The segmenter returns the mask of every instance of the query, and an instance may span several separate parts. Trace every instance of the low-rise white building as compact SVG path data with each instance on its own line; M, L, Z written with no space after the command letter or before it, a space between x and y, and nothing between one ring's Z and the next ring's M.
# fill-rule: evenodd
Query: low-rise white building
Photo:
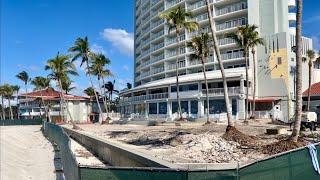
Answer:
M19 103L19 116L26 119L29 118L44 117L46 114L46 110L48 111L48 115L50 120L57 123L62 122L62 117L66 117L66 121L70 121L70 116L67 112L65 107L62 114L61 109L61 105L62 105L60 96L60 92L56 91L51 88L47 88L47 89L20 94L18 97ZM95 108L97 104L88 97L79 96L67 94L64 94L64 97L72 118L75 122L80 123L85 123L96 122L98 118L97 117L99 113L98 108Z

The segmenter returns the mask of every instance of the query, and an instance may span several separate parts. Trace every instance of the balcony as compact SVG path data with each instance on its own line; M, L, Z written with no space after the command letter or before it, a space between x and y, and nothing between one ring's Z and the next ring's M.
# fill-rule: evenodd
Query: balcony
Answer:
M294 23L296 20L296 13L289 13L288 16L289 23Z
M221 46L232 44L236 43L236 41L232 38L220 38L222 39L218 39L218 44Z
M209 19L208 18L208 14L206 13L199 15L190 19L190 21L194 21L199 22L205 20Z
M192 38L201 34L202 33L211 33L211 28L209 26L205 26L207 27L201 28L201 31L192 31L189 35L190 38Z
M163 34L164 36L164 30L160 31L158 33L151 35L151 41L152 41L162 36Z
M243 58L243 51L237 51L235 52L229 53L225 53L221 54L221 59L224 60L236 59Z
M167 65L166 69L169 70L177 69L176 68L176 63L171 64ZM184 61L182 61L178 63L178 68L181 68L186 67L186 62Z
M168 45L166 46L176 43L176 38L170 38L166 39L165 43L166 42L165 44ZM180 41L181 41L185 40L185 36L186 38L185 34L181 35L180 36Z
M154 23L151 23L151 29L157 28L156 27L161 25L164 24L164 20L159 20Z
M164 67L158 67L160 68L155 68L151 70L151 75L156 74L163 72L164 72L165 68L164 70Z
M172 57L177 55L177 54L176 50L172 50L174 51L168 51L166 54L166 58ZM184 47L180 49L180 54L184 54L186 51Z
M173 0L171 1L166 4L166 7L167 9L170 8L183 1L184 0Z
M141 78L142 78L146 77L150 75L150 71L146 71L148 72L142 72L141 74Z
M194 59L196 60L190 60L189 63L190 66L195 65L201 64L201 61L199 60ZM205 63L210 63L214 62L214 57L212 56L210 57L208 57L205 61Z
M191 11L202 7L206 6L206 4L204 0L202 1L200 1L192 4L188 6L188 10ZM209 3L213 3L213 0L210 0Z
M164 42L163 42L161 43L160 43L151 47L151 50L152 52L157 50L163 47L164 47Z
M121 99L121 102L136 102L148 100L164 99L167 99L168 97L168 93L158 93L156 94L151 94L138 96L130 97L125 97Z
M152 58L150 63L152 64L161 60L164 59L164 54L160 54L162 55L154 56L156 57Z
M217 25L216 26L217 31L221 31L224 30L229 29L240 26L245 25L248 23L248 19L246 18L238 18L240 19L236 19L228 21L225 22Z
M247 3L248 2L242 2L235 4L224 7L225 8L218 9L214 12L216 12L216 16L220 16L230 13L246 9L248 8Z
M209 89L209 96L224 96L224 88L212 88L214 89ZM241 90L240 92L240 87L228 87L228 95L236 95L240 94ZM206 95L206 91L204 88L202 91L202 95L204 96Z

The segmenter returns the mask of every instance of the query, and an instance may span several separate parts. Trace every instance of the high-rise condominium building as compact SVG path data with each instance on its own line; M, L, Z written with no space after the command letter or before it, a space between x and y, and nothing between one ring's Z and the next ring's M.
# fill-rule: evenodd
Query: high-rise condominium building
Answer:
M181 6L187 11L193 13L193 18L187 20L198 22L201 28L197 31L189 32L182 30L180 37L179 74L181 105L184 116L199 118L204 117L206 111L204 77L202 71L202 66L199 61L190 60L191 49L186 47L186 42L203 32L211 32L205 0L135 0L135 35L134 88L120 93L120 108L122 114L140 118L146 117L172 119L177 117L178 104L176 97L176 50L178 46L175 31L169 32L165 21L159 18L159 13ZM246 97L245 64L242 47L237 46L234 40L225 36L229 33L236 31L237 27L248 24L254 24L259 27L258 31L265 40L265 45L257 47L256 67L257 71L257 83L256 104L257 116L262 118L274 116L285 121L293 114L293 105L295 90L294 84L295 56L294 50L295 42L295 26L296 16L294 12L295 0L210 0L212 6L218 41L228 83L228 90L232 107L232 114L235 119L244 119ZM223 85L218 63L214 51L206 61L206 68L209 85L209 111L212 116L218 118L225 112L225 105L223 94ZM253 59L250 52L249 59L249 102L252 102L253 73ZM312 49L312 41L308 38L303 38L303 56L307 50ZM307 89L307 81L305 80L303 89Z

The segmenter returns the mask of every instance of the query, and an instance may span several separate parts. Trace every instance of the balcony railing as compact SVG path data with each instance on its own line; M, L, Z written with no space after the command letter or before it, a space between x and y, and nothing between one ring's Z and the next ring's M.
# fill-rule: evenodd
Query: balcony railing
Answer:
M169 70L176 69L176 63L171 64L167 65L167 68L165 69ZM186 62L184 61L178 63L178 68L181 68L186 66Z
M164 42L160 43L151 47L151 51L155 51L163 47L164 47Z
M164 24L164 20L160 20L156 21L156 22L151 24L151 29L153 29L158 26L162 24Z
M238 11L243 10L248 8L247 3L248 2L241 2L239 3L227 6L221 9L216 10L216 16L224 15L225 14Z
M155 56L155 57L151 59L151 63L154 63L163 59L164 59L164 54L160 54L162 55Z
M201 61L199 60L190 60L189 63L189 65L196 65L201 64ZM205 60L205 63L209 63L214 62L214 57L213 56L208 58Z
M163 35L164 35L164 30L161 31L160 31L157 33L152 35L151 37L151 41L158 38Z
M226 53L221 54L221 59L223 60L234 59L243 58L244 54L243 55L243 51L236 51L238 52Z
M167 58L172 57L177 55L177 54L176 50L172 50L174 51L168 51L166 54L166 56ZM180 48L180 54L184 54L186 51L184 47L182 48Z
M227 21L223 23L216 25L217 32L218 31L219 31L232 28L239 26L246 25L248 22L247 18L238 18L240 19L230 20L232 21Z
M208 14L206 13L199 15L190 19L190 21L198 21L196 22L202 21L208 19Z
M219 46L220 45L225 45L232 44L236 43L235 39L231 38L220 38L222 39L218 39Z
M123 102L134 102L138 101L151 100L160 99L164 99L168 98L168 93L156 93L158 94L153 94L145 95L130 97L125 97L120 100Z
M169 8L183 1L184 0L173 0L171 1L166 4L166 7Z
M158 67L160 68L155 68L151 70L151 74L155 74L163 72L165 70L164 67Z
M166 45L170 45L171 44L176 43L176 38L169 38L171 39L166 39ZM180 36L180 41L181 41L185 40L185 36L186 38L185 34L181 35Z
M206 5L205 1L200 1L195 3L194 3L188 6L188 10L193 10L198 8L203 7ZM209 3L213 3L213 0L210 0Z
M224 95L224 88L211 88L213 89L209 89L209 95L218 96ZM240 87L228 87L228 94L231 95L235 95L240 94ZM206 94L206 90L204 88L202 91L203 96L204 95Z

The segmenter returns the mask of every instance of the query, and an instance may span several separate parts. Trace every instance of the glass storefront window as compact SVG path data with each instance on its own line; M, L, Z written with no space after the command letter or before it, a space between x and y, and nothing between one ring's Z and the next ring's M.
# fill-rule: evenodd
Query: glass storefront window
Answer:
M219 114L227 111L226 110L226 109L224 100L209 100L209 113L212 114ZM205 111L206 113L207 106L207 102L205 99L204 104Z
M159 114L167 114L167 102L160 102L159 105Z
M191 114L198 114L198 101L192 101L190 102L191 106Z
M237 100L236 99L232 99L232 115L234 115L234 117L237 113Z
M149 103L149 114L157 114L157 103Z

